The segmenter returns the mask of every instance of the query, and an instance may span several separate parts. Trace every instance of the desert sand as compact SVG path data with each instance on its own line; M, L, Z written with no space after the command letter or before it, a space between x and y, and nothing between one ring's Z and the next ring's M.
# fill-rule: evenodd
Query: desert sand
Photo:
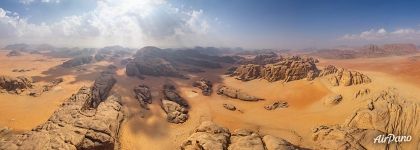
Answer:
M350 68L365 73L373 79L371 84L346 87L340 86L334 87L326 83L325 78L317 78L313 81L299 80L285 83L281 81L271 82L260 79L244 82L223 74L227 67L220 69L210 69L203 73L188 74L192 80L166 77L154 77L148 76L143 80L133 77L128 77L125 73L125 66L119 65L119 59L112 62L102 61L82 66L87 70L68 69L56 67L66 59L50 58L39 55L27 55L16 57L6 57L7 52L0 52L0 69L2 74L14 76L22 75L33 76L35 81L42 82L60 77L64 78L64 83L62 83L53 90L38 97L33 97L20 95L0 94L0 126L6 126L12 128L16 132L27 131L46 121L65 99L77 91L80 87L91 84L101 68L109 64L115 64L118 68L116 76L117 82L111 92L121 95L125 119L120 130L120 143L121 149L163 149L177 149L182 143L194 130L201 122L209 120L233 130L240 128L252 129L262 134L269 134L283 138L296 145L309 148L314 144L311 138L312 128L322 125L341 124L361 103L353 98L355 92L363 88L367 87L376 92L391 86L400 89L402 95L415 98L420 97L420 61L410 61L407 56L380 58L345 60L320 60L319 65L333 64L341 67ZM189 111L189 120L182 124L171 124L166 121L165 113L160 107L161 90L164 83L170 83L175 84L181 95L187 100L191 107ZM192 81L204 77L214 82L214 87L221 85L233 86L249 94L264 98L264 101L250 102L237 100L218 95L214 93L210 96L203 96L198 89L191 86ZM150 106L150 110L146 110L140 107L139 103L135 98L132 89L139 84L144 84L150 87L152 91L153 102ZM343 96L343 101L339 104L331 107L323 105L322 97L336 92ZM272 111L266 111L263 107L279 100L289 102L289 107L285 109L279 109ZM223 103L234 104L240 111L230 111L223 108ZM31 68L31 71L20 73L11 71L18 68Z

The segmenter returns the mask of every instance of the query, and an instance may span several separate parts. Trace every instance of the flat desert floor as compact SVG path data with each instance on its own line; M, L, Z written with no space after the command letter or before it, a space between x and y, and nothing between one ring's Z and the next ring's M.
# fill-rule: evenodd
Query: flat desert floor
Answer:
M264 134L269 134L284 138L294 144L309 148L313 143L311 139L312 128L325 124L341 124L361 103L353 98L356 91L367 87L375 91L379 91L389 87L396 87L405 97L420 97L420 61L412 61L408 56L400 57L342 60L320 60L319 66L330 64L363 72L373 79L371 84L342 87L334 87L329 85L325 79L319 78L312 81L301 80L284 83L280 82L269 82L265 80L256 80L245 82L237 80L232 77L222 75L226 68L208 70L204 73L190 74L191 80L148 76L143 80L125 76L125 67L115 63L118 68L116 77L118 81L111 91L122 95L124 111L126 117L120 131L120 145L122 149L142 149L146 150L153 149L173 149L181 145L184 140L188 137L201 122L209 120L233 130L240 128L249 128ZM45 121L63 101L78 90L81 86L90 85L102 67L115 62L99 62L83 66L88 71L77 71L77 69L66 69L56 66L66 59L50 58L39 55L26 54L18 57L6 57L7 52L0 52L0 66L1 74L15 76L22 75L33 76L35 81L44 82L60 77L64 78L64 83L59 84L54 90L37 97L23 96L0 93L0 126L6 126L12 128L17 132L28 130ZM160 101L162 85L169 82L175 84L180 92L181 96L185 98L191 106L189 113L190 118L184 124L174 124L168 123L164 112L160 107ZM214 93L210 96L203 96L200 90L191 86L192 81L204 77L213 82L215 87L222 84L240 89L249 94L263 98L266 100L255 102L249 102L223 97ZM142 109L134 96L133 88L140 84L148 85L152 89L153 102L148 110ZM343 95L343 101L339 104L331 107L323 105L323 97L332 93L339 93ZM290 107L271 111L264 110L264 106L271 104L276 101L287 101ZM222 107L224 103L234 104L240 111L229 111ZM34 69L31 71L22 73L12 72L12 69Z

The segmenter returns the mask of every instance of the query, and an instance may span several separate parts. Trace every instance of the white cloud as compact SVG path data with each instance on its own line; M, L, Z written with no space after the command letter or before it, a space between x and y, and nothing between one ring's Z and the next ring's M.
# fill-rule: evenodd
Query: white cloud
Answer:
M48 24L43 23L39 24L34 24L27 21L0 8L0 41L11 43L15 42L40 43L47 43L66 46L101 46L118 44L128 46L135 47L147 45L168 46L182 46L211 45L210 35L211 27L204 14L203 10L185 10L185 8L176 8L164 0L144 0L140 1L134 0L98 0L96 9L81 15L67 16L56 22ZM41 0L51 2L52 0Z
M61 0L19 0L20 3L26 5L27 5L31 4L35 2L50 3L60 3Z
M373 29L359 33L360 34L346 34L342 37L340 38L341 40L352 41L358 41L377 42L413 42L418 43L420 40L420 30L411 28L403 28L397 29L391 32L389 32L383 28L381 28L377 30Z

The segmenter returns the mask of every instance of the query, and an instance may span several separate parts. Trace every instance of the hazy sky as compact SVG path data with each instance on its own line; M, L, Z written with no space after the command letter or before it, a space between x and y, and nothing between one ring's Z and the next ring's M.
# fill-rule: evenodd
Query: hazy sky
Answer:
M328 47L340 45L360 45L372 43L394 43L399 42L420 44L420 1L351 0L210 0L67 0L0 0L0 45L15 43L46 43L61 46L71 46L94 47L113 45L119 45L131 47L139 47L149 45L164 47L219 46L254 48L301 48Z

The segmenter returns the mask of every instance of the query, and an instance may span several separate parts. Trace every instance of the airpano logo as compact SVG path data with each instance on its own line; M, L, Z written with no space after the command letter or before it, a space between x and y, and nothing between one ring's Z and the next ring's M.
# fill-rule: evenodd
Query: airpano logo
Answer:
M375 138L374 139L374 143L385 143L389 144L391 143L395 143L410 142L412 139L413 138L409 135L405 136L406 135L399 135L390 134L386 135L379 135Z

